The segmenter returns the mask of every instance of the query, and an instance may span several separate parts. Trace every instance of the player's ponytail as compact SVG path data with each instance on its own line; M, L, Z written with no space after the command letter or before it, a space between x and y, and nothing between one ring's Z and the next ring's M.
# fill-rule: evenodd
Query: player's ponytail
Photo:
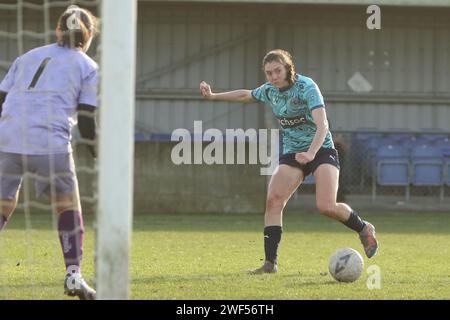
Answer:
M82 9L76 6L70 6L61 16L58 22L58 28L61 33L61 35L58 40L58 44L62 46L66 46L70 48L80 48L85 49L90 42L91 38L97 34L98 30L98 19L89 11L85 9Z
M263 71L266 64L275 61L280 63L284 65L286 69L287 74L286 79L289 83L289 84L293 84L295 81L296 72L295 69L295 64L294 66L292 55L288 52L284 50L280 49L276 49L271 51L266 54L263 60Z

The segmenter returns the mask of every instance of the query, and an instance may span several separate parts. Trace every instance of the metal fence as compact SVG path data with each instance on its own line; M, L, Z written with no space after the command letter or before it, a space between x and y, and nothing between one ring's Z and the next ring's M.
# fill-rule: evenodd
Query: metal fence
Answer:
M341 163L341 172L339 190L339 199L344 201L347 196L366 196L365 200L373 203L385 200L387 198L396 198L400 203L420 202L423 198L440 203L444 203L450 201L450 135L444 132L436 131L420 132L398 131L385 132L373 131L361 131L357 132L334 132L334 138L336 147L339 151ZM310 186L303 187L302 192L313 192L314 179L311 177L304 182Z

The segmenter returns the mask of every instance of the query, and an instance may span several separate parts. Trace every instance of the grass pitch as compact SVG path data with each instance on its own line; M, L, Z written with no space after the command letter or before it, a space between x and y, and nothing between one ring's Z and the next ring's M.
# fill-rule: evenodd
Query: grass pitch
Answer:
M374 213L361 215L376 226L381 247L377 257L367 260L356 234L341 224L315 213L286 212L285 216L284 231L279 253L279 273L270 275L252 276L247 274L247 270L260 266L263 256L263 217L259 215L216 214L168 215L135 215L131 259L131 290L133 299L274 299L278 300L293 299L450 299L450 213ZM49 214L37 214L32 216L30 225L19 211L0 237L0 299L63 299L64 265L54 222ZM361 253L365 261L365 271L359 280L349 284L339 283L332 279L328 272L328 258L337 248L352 247ZM88 282L92 283L94 272L94 235L92 217L86 216L85 250L83 272ZM369 275L366 271L370 265L377 265L381 273L381 288L370 290L367 285Z

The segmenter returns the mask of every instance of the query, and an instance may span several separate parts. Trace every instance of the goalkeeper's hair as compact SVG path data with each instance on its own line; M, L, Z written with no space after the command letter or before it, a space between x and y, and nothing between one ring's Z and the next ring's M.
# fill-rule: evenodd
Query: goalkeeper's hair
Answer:
M89 10L80 8L76 6L70 6L60 17L58 23L58 27L62 34L58 41L59 45L71 48L84 48L91 38L98 34L98 18L92 14Z
M271 51L266 54L263 60L262 67L264 71L265 64L276 61L284 65L286 69L287 73L287 78L286 80L292 85L295 81L295 77L296 73L295 68L295 64L294 66L292 55L288 52L284 50L280 49L276 49Z

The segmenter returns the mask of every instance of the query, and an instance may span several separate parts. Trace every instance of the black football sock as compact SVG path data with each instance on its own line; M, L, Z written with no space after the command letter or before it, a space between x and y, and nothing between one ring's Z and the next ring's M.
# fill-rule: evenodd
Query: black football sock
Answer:
M282 228L281 226L267 226L264 230L264 242L265 256L265 260L274 263L276 263L277 259L278 247L281 240Z
M343 224L347 226L349 228L359 233L362 231L365 226L365 224L358 215L355 211L352 211L349 218L346 222L343 222Z

